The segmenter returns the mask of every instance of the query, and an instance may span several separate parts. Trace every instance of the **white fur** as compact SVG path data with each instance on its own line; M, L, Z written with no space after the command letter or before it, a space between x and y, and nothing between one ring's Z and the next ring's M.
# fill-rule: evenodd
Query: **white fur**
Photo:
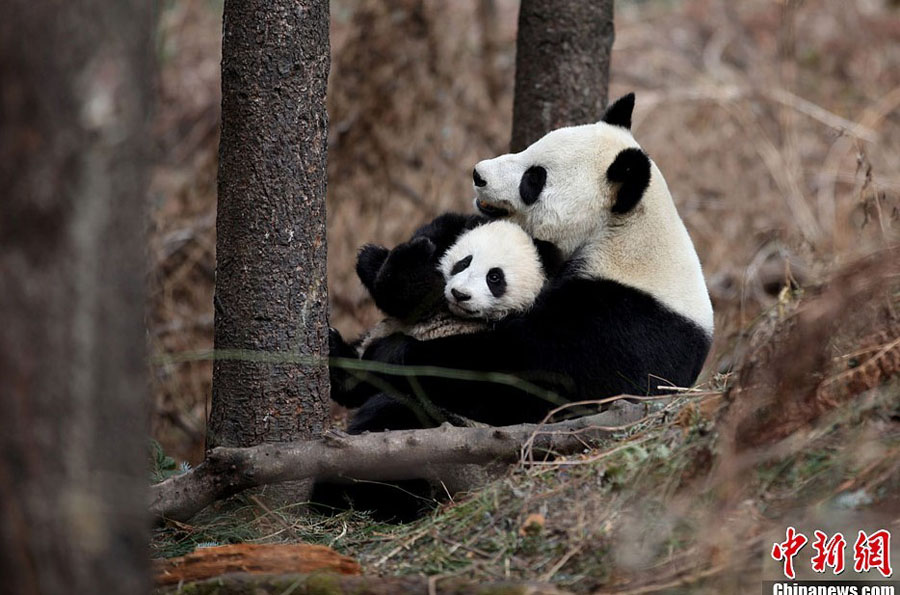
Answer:
M508 210L512 219L536 238L555 243L567 258L577 252L585 261L585 275L610 279L647 292L669 308L695 322L711 335L713 328L713 312L698 257L659 169L651 161L651 181L639 204L630 214L616 215L611 212L615 189L606 179L607 168L624 148L640 147L627 128L599 123L553 130L520 153L504 155L478 163L476 169L487 185L476 188L476 201ZM535 164L547 170L546 184L538 200L533 205L524 205L519 194L519 184L524 171Z
M537 250L530 236L520 226L508 221L494 221L475 228L463 234L441 259L439 269L446 280L445 295L450 310L458 316L491 320L498 320L513 312L522 312L529 309L543 286L545 277ZM495 267L503 270L506 283L506 292L498 298L493 295L486 280L487 273ZM473 259L468 267L454 275L451 271L456 263L470 255ZM472 297L460 303L452 294L454 289Z

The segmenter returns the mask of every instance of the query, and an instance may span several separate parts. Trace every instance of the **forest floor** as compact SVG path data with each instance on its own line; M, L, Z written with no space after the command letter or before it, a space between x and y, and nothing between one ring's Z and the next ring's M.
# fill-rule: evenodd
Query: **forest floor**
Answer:
M364 515L307 516L302 505L273 511L248 498L238 511L208 510L191 522L158 529L152 544L156 556L182 555L202 543L306 541L331 545L376 574L416 573L547 580L577 592L744 592L782 571L768 553L790 525L806 533L843 531L851 546L858 530L900 529L900 317L900 6L889 0L746 0L618 1L611 96L636 91L635 136L663 171L700 255L716 311L716 341L699 386L667 402L661 414L623 432L619 440L550 464L525 461L474 494L459 497L419 522L400 526L373 525ZM328 199L329 285L332 324L351 337L379 318L352 270L356 250L364 241L394 245L438 212L470 209L472 164L506 151L511 125L516 1L333 0ZM156 148L159 158L152 194L150 334L154 356L208 350L212 345L216 150L218 137L221 4L207 0L182 0L161 10ZM212 372L209 361L190 361L154 365L153 436L174 460L159 457L161 467L200 462ZM808 578L811 544L796 558Z

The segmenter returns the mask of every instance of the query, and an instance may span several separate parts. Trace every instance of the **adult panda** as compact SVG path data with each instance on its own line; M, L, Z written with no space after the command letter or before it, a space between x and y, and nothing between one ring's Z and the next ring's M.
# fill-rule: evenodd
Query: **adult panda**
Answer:
M478 162L473 172L477 209L490 218L510 218L537 239L553 243L562 251L566 263L525 315L503 321L482 332L423 341L399 334L374 341L363 357L387 363L513 374L542 386L571 401L597 399L620 394L660 394L666 386L690 386L697 378L710 348L713 329L713 312L697 255L660 171L636 142L630 130L635 95L628 94L611 105L599 123L556 129L521 152ZM464 417L494 425L539 421L558 403L507 384L433 377L417 377L418 385L436 406ZM399 391L413 391L402 379L391 380Z

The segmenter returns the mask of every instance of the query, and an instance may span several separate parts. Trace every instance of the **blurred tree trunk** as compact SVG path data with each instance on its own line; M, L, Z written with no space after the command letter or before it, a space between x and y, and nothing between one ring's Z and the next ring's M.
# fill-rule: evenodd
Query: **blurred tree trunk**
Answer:
M498 103L503 87L504 81L498 66L498 56L500 52L499 35L499 21L496 0L480 0L478 4L478 19L481 30L481 47L482 69L490 101L495 105Z
M149 591L146 453L147 449L144 307L144 212L148 101L152 71L154 16L151 3L135 0L72 0L50 3L10 0L0 7L0 187L3 193L0 233L0 461L0 590L7 593L141 593Z
M310 358L328 357L325 216L327 126L325 95L330 62L328 0L225 0L222 72L222 127L219 154L215 312L215 350L238 350L237 355L218 356L214 364L212 402L206 447L252 445L309 438L325 429L329 410L329 387L326 361L310 364Z
M518 21L516 68L511 150L515 152L522 150L549 131L562 126L589 123L599 120L607 101L611 49L614 41L613 0L522 0Z

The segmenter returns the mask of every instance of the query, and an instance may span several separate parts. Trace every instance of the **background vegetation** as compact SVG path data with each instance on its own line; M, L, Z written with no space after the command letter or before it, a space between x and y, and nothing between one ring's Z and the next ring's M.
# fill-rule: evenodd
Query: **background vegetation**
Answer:
M674 0L618 1L610 96L636 91L635 136L663 171L701 257L716 311L716 341L699 390L668 403L655 420L624 432L631 440L577 457L564 466L522 466L478 494L412 527L375 528L358 517L305 520L285 511L265 511L250 500L238 519L210 517L190 526L168 528L157 535L157 554L183 553L202 540L319 540L360 558L368 571L544 578L584 592L601 584L627 593L675 588L756 586L761 572L779 576L767 553L787 524L832 530L896 525L900 490L898 385L889 381L900 369L897 227L900 214L900 7L888 0ZM509 0L331 0L333 61L329 90L328 266L332 324L350 337L379 318L352 270L357 248L366 241L394 245L439 211L471 209L471 168L478 160L507 151L510 133L517 1ZM153 184L150 336L155 354L211 349L221 5L207 0L180 0L164 7L158 36L161 65L154 141L159 161ZM212 365L203 361L153 366L153 435L176 460L201 460Z

